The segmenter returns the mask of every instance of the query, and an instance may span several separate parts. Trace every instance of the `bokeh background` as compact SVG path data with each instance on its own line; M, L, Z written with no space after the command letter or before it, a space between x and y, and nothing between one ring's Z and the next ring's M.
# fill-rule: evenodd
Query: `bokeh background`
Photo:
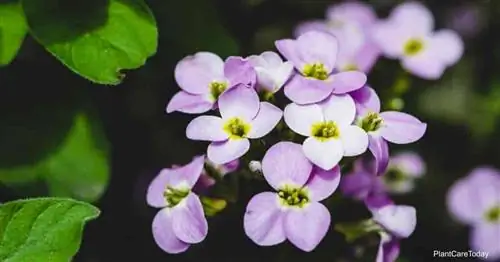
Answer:
M252 194L267 189L262 182L239 184L238 204L232 204L217 216L210 219L209 235L203 243L192 247L184 254L172 256L165 253L155 245L151 232L151 222L157 210L148 207L145 202L145 191L149 183L161 168L189 161L193 155L203 153L206 145L185 139L185 127L192 116L175 113L167 115L164 108L177 89L172 70L179 59L198 51L211 51L223 57L234 55L246 56L274 49L274 40L292 37L293 29L300 21L324 18L327 6L343 1L325 0L207 0L149 1L149 5L156 16L160 37L158 53L141 68L128 73L122 85L114 87L95 85L68 70L32 39L27 38L14 62L0 71L0 202L32 196L52 195L73 197L94 202L102 211L101 217L87 225L81 249L74 261L88 262L133 261L141 262L158 261L333 261L374 261L377 239L368 239L353 245L346 244L341 234L332 230L313 253L303 253L287 243L274 247L257 247L244 235L242 219L246 203ZM417 207L418 223L414 236L402 242L401 261L446 261L431 257L433 250L468 250L468 228L455 222L448 213L445 203L446 192L454 181L466 175L476 166L485 165L500 167L500 42L500 0L428 0L423 2L432 10L437 22L437 28L451 28L462 34L466 47L465 56L438 81L426 81L411 77L410 91L403 96L406 110L429 124L425 138L412 146L394 147L393 152L412 149L422 155L428 170L412 193L394 199L398 203ZM390 87L400 69L399 62L380 59L368 80L377 91ZM332 208L332 223L370 217L362 204L341 198ZM391 0L363 1L372 4L380 17L385 17L395 5L405 1Z

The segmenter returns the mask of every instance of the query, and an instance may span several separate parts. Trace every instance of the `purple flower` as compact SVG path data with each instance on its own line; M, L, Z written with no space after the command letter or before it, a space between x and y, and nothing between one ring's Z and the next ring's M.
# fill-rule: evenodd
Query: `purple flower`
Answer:
M473 170L467 177L457 180L450 189L447 196L447 205L450 212L454 218L463 223L471 226L472 230L470 238L470 244L473 249L477 251L483 251L489 253L488 259L496 259L500 258L500 229L500 171L489 167L481 167Z
M200 242L204 240L208 231L208 226L199 197L194 193L191 190L202 173L204 162L204 156L197 156L188 164L181 167L170 169L163 169L151 183L147 191L147 202L151 207L162 208L153 219L152 228L154 239L158 246L168 253L174 254L186 251L189 246Z
M421 157L417 154L412 152L403 152L391 157L389 163L387 171L384 175L380 177L384 184L386 191L391 193L398 194L403 194L412 191L415 186L415 179L422 177L424 175L426 167L424 162Z
M273 94L280 90L281 88L289 78L293 71L293 66L290 61L284 62L279 55L274 52L266 51L258 56L254 55L247 58L253 66L257 74L257 78L258 84L257 89L260 91L265 91Z
M313 166L304 155L300 145L290 142L279 142L270 148L265 155L262 162L263 175L266 180L277 192L265 192L257 194L249 201L244 218L244 229L248 237L257 244L263 246L269 246L281 243L287 239L298 248L307 252L311 251L317 246L327 233L331 221L328 209L319 202L330 196L337 189L340 179L340 171L339 166L327 171Z
M345 2L347 3L335 4L328 8L326 16L327 20L318 20L305 22L299 25L295 31L295 35L299 36L307 32L314 31L319 31L333 34L339 40L339 51L336 66L339 71L347 71L358 70L366 73L370 71L380 54L378 46L374 44L371 38L371 28L375 23L377 19L376 15L372 7L366 4L359 2Z
M343 94L360 88L365 84L367 79L364 73L354 71L337 73L333 73L337 60L338 46L337 39L332 35L325 33L316 31L312 31L299 36L296 40L288 39L278 40L275 44L277 48L284 57L291 61L297 71L285 86L284 90L285 94L289 99L298 104L306 104L315 103L325 99L333 92L335 94Z
M477 4L469 3L454 8L449 11L447 21L447 25L452 29L456 31L464 37L473 37L477 35L482 28L484 24L484 15L481 9Z
M209 166L212 171L217 172L217 176L223 177L227 174L236 171L239 167L239 159L234 160L225 164L220 165L214 163L207 158L204 163ZM204 193L217 182L211 175L209 175L208 171L204 168L201 175L197 182L193 188L193 191L199 194Z
M392 236L388 234L384 233L380 234L381 239L378 250L376 260L376 262L392 262L396 261L399 256L400 250L400 246L399 239Z
M387 141L396 144L406 144L418 141L425 133L427 125L411 115L405 113L394 111L388 111L380 113L380 101L376 93L372 88L366 86L359 90L352 92L351 95L356 103L357 113L357 119L358 125L362 127L368 134L369 138L369 149L376 159L376 173L381 174L386 171L389 159L389 153Z
M248 61L240 57L228 57L225 62L217 55L209 52L200 52L186 57L177 63L175 70L175 80L182 90L173 96L166 108L167 114L176 111L191 114L196 114L206 112L214 108L219 97L223 93L238 84L254 85L256 81L256 74L253 68Z
M303 150L308 159L316 165L326 170L330 169L337 165L343 156L356 156L365 152L368 145L368 138L366 133L359 127L352 124L354 120L356 111L353 99L348 95L331 95L325 100L318 104L304 105L299 105L292 103L286 106L284 116L285 123L295 132L303 136L307 137L303 144Z
M426 7L419 3L415 2L406 2L396 7L392 12L386 21L379 22L373 29L373 38L387 57L401 60L402 66L415 75L425 79L439 79L443 73L446 67L454 65L461 57L464 49L462 40L454 31L445 29L434 32L434 19L432 14Z
M257 94L255 90L241 84L222 94L219 99L219 109L222 117L207 115L200 116L192 120L188 125L186 130L186 134L189 139L212 142L208 147L207 156L211 161L217 164L223 164L237 159L245 154L249 149L250 145L249 138L252 139L260 138L269 133L277 124L282 116L282 111L278 108L271 104L266 102L260 102Z

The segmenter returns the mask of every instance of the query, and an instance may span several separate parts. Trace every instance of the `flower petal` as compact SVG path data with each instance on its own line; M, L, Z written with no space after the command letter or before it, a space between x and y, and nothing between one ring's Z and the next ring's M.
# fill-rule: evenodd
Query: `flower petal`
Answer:
M355 22L363 26L369 26L373 24L377 19L376 14L374 10L370 5L360 2L345 2L333 5L328 8L326 14L328 20L340 20L343 22Z
M377 254L376 261L377 262L395 262L399 256L400 251L400 247L399 240L387 234L381 233L381 239Z
M261 102L261 104L259 112L256 116L251 122L252 127L248 135L246 135L250 138L259 138L264 136L273 130L273 129L278 123L282 117L283 113L280 109L273 105L267 102Z
M261 246L269 246L281 243L286 239L283 227L283 217L284 215L278 206L278 197L276 193L268 192L264 192L256 195L250 200L247 206L243 222L246 235L257 244Z
M398 237L403 238L407 238L412 234L415 229L416 225L416 210L414 207L403 205L388 205L374 211L373 217L374 221L378 223L391 233Z
M390 166L398 169L405 173L406 175L414 177L419 177L423 175L426 171L426 166L424 161L421 156L416 153L412 152L403 152L391 157Z
M284 114L284 120L288 127L297 133L301 135L306 137L310 136L313 124L324 121L322 111L320 106L314 104L312 105L300 105L292 103L285 107Z
M455 64L462 57L464 50L464 44L462 40L458 34L451 30L442 30L435 32L431 39L431 47L435 55L448 66Z
M369 42L363 45L358 51L355 55L354 59L359 71L366 73L369 73L377 61L380 55L381 51L379 47L376 44Z
M175 78L177 83L183 90L192 94L205 94L209 92L209 86L210 82L223 79L223 62L221 58L215 54L208 52L199 52L195 54L184 58L178 62L175 68Z
M364 200L364 202L368 210L372 211L372 212L389 205L394 205L394 203L385 192L371 192Z
M283 60L281 58L277 53L270 51L264 51L260 56L265 60L267 65L270 67L268 68L273 68L278 67L283 64Z
M332 71L336 63L337 56L338 52L338 43L337 38L330 34L324 32L316 31L312 31L304 33L297 38L297 48L300 53L302 62L305 64L314 63L322 63L326 68L329 74ZM302 70L302 67L297 69Z
M342 177L340 187L343 194L347 196L352 197L356 199L361 200L367 197L372 190L373 185L374 181L374 176L366 172L356 172Z
M222 142L215 142L211 143L208 147L207 153L207 157L213 162L217 164L224 164L230 162L239 158L245 154L250 148L250 143L248 139L244 138L242 139L233 139Z
M367 85L359 89L349 93L354 100L356 105L356 110L357 114L363 116L370 112L379 113L380 111L381 103L376 91Z
M323 142L313 137L309 137L304 141L303 145L303 149L304 153L309 160L316 165L323 169L328 170L333 168L339 163L342 158L344 151L341 140L335 139L331 139Z
M402 61L402 67L414 75L424 79L431 80L436 80L440 78L443 74L446 68L446 63L436 58L431 50L427 50L419 55L412 57L405 57Z
M189 114L197 114L207 112L213 108L213 103L207 100L204 95L196 95L190 94L184 91L178 91L172 98L167 105L166 112L169 113L177 111Z
M256 67L255 69L257 73L257 79L258 83L257 90L261 91L262 90L263 90L274 93L275 89L279 88L276 86L276 82L272 73L270 70L262 67Z
M284 86L284 85L290 78L290 77L294 71L294 68L292 63L288 61L276 68L272 71L274 79L275 85L275 89L274 87L273 92L277 92L280 88Z
M375 159L374 166L376 175L381 175L385 173L389 164L389 152L388 143L380 135L376 134L369 134L368 139L369 137L369 145L368 147Z
M342 147L344 151L343 154L345 156L355 156L359 155L363 153L367 150L369 142L367 133L359 127L354 125L347 126L341 127L340 134L340 139L342 142Z
M159 208L165 207L167 204L166 200L163 194L169 181L168 176L172 175L172 170L166 168L161 170L159 174L152 180L147 190L146 200L149 206Z
M297 70L302 70L305 64L301 58L301 56L297 41L292 39L283 39L275 41L275 45L277 49L286 59L287 60L291 62Z
M332 79L333 91L334 94L344 94L358 89L364 86L367 82L367 78L365 74L361 72L355 71L350 71L346 72L342 72L332 75Z
M396 23L398 23L401 28L414 34L423 35L432 32L434 28L434 19L433 15L429 9L421 3L415 2L408 2L398 5L391 13L389 19Z
M391 21L381 21L374 25L372 29L371 35L374 41L386 57L394 59L402 56L404 52L404 45L411 37L415 37L408 31L404 30L398 23Z
M279 142L270 148L269 148L262 161L262 167L263 175L268 183L276 190L280 190L284 184L289 184L300 187L304 185L307 181L313 168L312 164L308 161L303 152L301 145L290 142Z
M340 168L341 167L337 166L330 170L324 170L315 166L310 177L308 181L305 186L309 193L309 198L313 201L321 201L327 198L334 193L339 185L340 181Z
M206 115L202 115L192 120L188 125L186 129L186 134L187 138L194 140L207 141L223 141L228 139L228 135L223 129L224 121L219 117Z
M248 86L253 87L256 82L256 73L253 67L249 61L240 57L234 56L230 56L232 57L228 57L224 63L224 73L225 77L229 80L230 86L234 86L240 84Z
M488 260L492 261L496 261L496 259L500 258L500 245L497 243L500 243L500 224L482 224L475 226L472 230L470 238L470 244L473 250L476 251L486 252L488 255Z
M325 100L319 103L322 109L325 121L333 121L340 126L344 126L351 125L355 118L356 113L356 109L354 101L351 96L345 94L343 95L331 95Z
M285 96L295 103L300 104L309 104L318 102L328 97L332 92L335 84L331 81L331 77L326 80L319 80L310 78L306 78L299 74L294 74L291 78L289 82L285 85L284 90Z
M301 35L311 31L317 31L329 33L331 31L327 24L324 20L313 20L309 21L303 22L296 27L294 31L294 35L295 37L299 37Z
M190 244L184 242L177 238L173 231L172 224L172 218L171 209L166 208L159 211L154 218L152 224L152 230L154 239L156 243L160 248L166 252L171 254L175 254L180 253L185 251L189 248Z
M316 247L326 235L331 222L330 214L327 208L319 202L313 202L302 208L292 209L286 214L284 226L286 236L290 242L303 251L309 252L316 248Z
M408 114L400 112L392 111L381 112L380 116L383 120L383 124L379 131L382 137L388 141L397 144L406 144L415 142L421 138L425 133L427 125L416 118Z
M208 224L206 220L201 202L198 196L193 193L188 193L190 194L172 209L172 227L175 234L181 241L192 244L198 243L204 240L208 232Z
M191 162L183 166L173 169L172 170L169 176L167 176L167 182L169 186L175 187L182 183L190 189L195 185L199 178L203 170L205 161L205 156L204 155L200 156L195 156Z
M258 95L255 90L244 85L239 85L223 93L219 98L218 104L221 115L223 119L229 119L235 117L241 118L247 121L249 121L254 118L259 110L260 103Z

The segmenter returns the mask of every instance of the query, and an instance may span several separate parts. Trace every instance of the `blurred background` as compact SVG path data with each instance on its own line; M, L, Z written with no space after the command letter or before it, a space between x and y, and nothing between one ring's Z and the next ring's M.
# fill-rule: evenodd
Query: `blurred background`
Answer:
M224 58L230 55L246 56L274 49L274 40L292 37L294 27L301 21L324 18L327 7L343 1L324 0L185 0L181 1L146 1L156 16L160 37L158 51L142 68L129 72L122 85L112 87L95 85L68 70L32 39L27 38L14 62L0 71L0 202L32 196L68 196L92 202L103 210L100 218L87 224L82 247L74 261L86 262L135 261L139 262L160 261L374 261L378 240L366 239L359 243L347 244L342 235L332 229L314 252L305 254L287 243L274 247L258 247L244 235L242 220L246 203L254 193L268 189L266 184L259 182L240 184L237 204L231 204L217 216L209 219L209 234L205 241L181 255L168 255L155 245L151 232L151 222L157 210L146 206L145 194L148 184L161 168L187 163L194 155L204 153L206 144L193 142L185 138L185 127L193 116L176 113L166 115L165 106L178 88L173 77L174 65L185 56L200 51L211 51ZM412 150L420 154L427 166L427 171L411 193L393 198L398 203L417 207L418 223L414 236L402 241L401 261L455 261L431 257L434 250L469 250L469 228L455 222L447 211L445 199L447 191L454 181L465 176L475 167L485 165L500 167L500 57L500 0L429 0L423 2L434 14L438 28L451 28L460 33L465 43L465 54L458 64L448 69L440 80L431 82L411 77L410 90L403 96L406 111L428 123L427 135L420 142L402 147L393 146L391 151ZM369 83L378 91L391 86L400 69L399 62L381 58L369 76ZM342 198L331 209L333 223L369 218L363 204ZM386 17L392 8L403 1L393 0L365 1L374 7L380 19ZM459 261L476 261L470 258Z

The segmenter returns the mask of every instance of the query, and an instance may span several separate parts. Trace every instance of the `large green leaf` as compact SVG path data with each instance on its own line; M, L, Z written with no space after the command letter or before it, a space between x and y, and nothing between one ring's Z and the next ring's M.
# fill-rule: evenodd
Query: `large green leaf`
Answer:
M84 224L88 221L97 218L100 213L99 209L89 204L70 199L56 198L40 198L36 199L20 200L6 203L0 206L0 261L7 262L31 262L35 261L54 262L67 262L76 254L80 246Z
M109 177L108 146L106 140L97 120L92 118L86 113L80 112L74 115L71 128L61 143L43 158L30 165L15 166L7 168L0 169L0 182L13 186L32 181L36 179L43 179L48 186L50 196L67 197L71 197L92 202L97 200L103 193L107 185Z
M156 54L158 33L155 20L149 9L142 0L21 0L31 34L49 51L71 70L92 81L101 84L119 84L124 76L120 70L138 68L145 64L147 58Z
M7 65L13 60L17 53L22 43L27 32L27 27L22 8L20 4L16 1L4 1L0 3L0 66Z

